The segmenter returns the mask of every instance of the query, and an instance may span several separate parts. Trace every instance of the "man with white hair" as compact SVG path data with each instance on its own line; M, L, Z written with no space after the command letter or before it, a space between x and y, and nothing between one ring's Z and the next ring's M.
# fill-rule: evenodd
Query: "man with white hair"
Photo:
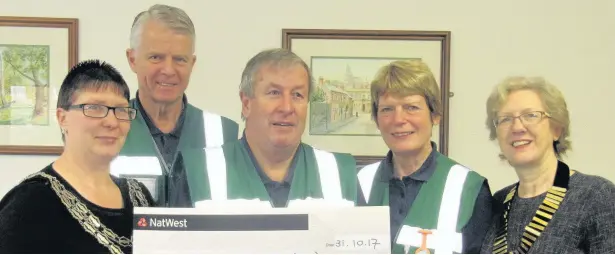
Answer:
M205 112L188 103L185 93L196 60L195 51L195 28L189 16L180 8L157 4L137 15L132 26L130 37L130 48L126 50L126 56L132 70L137 76L139 85L136 97L131 102L131 106L138 110L137 118L133 122L125 144L119 156L112 164L112 174L130 176L141 179L144 183L149 183L148 187L160 207L194 207L191 195L196 190L202 189L205 180L188 180L187 175L190 171L202 171L198 167L194 169L186 167L190 162L199 160L185 155L185 150L219 146L228 141L236 141L238 136L238 124L231 119L212 113Z

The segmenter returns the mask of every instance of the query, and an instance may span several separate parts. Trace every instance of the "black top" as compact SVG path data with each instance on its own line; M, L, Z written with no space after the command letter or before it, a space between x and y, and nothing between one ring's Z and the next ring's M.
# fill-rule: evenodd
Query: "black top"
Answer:
M109 249L98 242L90 233L86 232L80 223L72 215L51 186L51 181L41 176L26 179L7 193L0 202L0 253L80 253L84 254L101 253L112 253ZM93 213L109 229L119 236L132 239L133 213L133 205L129 193L129 185L126 179L112 177L120 189L123 199L123 209L104 208L96 205L83 198L80 194L49 165L39 172L56 178L65 189L71 193ZM153 204L153 200L147 189L142 183L138 183L141 190L149 205ZM117 246L125 253L132 253L132 246L123 247Z
M390 229L391 233L391 242L393 244L399 230L421 188L423 183L427 182L436 170L437 166L436 158L443 155L437 152L437 148L435 143L431 141L432 151L418 170L411 174L400 178L395 175L392 157L392 153L390 150L383 162L383 166L386 171L382 171L382 175L376 177L376 181L389 182L389 187ZM490 226L491 220L493 216L494 200L487 180L485 179L476 199L472 216L462 230L463 253L470 253L475 254L480 252L484 237ZM363 193L359 190L359 205L363 207L366 203Z

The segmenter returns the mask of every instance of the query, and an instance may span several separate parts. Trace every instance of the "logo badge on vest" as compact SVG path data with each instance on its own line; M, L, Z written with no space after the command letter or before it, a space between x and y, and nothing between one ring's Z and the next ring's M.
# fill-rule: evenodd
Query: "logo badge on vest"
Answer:
M429 254L431 253L429 249L427 247L427 236L433 233L432 232L432 231L424 229L421 229L418 231L421 235L422 233L422 240L421 245L420 247L416 249L415 254Z

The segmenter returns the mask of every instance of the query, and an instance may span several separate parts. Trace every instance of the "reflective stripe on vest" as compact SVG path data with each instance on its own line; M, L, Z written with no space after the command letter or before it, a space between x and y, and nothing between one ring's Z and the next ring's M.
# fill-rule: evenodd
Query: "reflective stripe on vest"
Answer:
M163 173L158 158L151 156L117 156L111 163L111 167L110 171L112 175L119 177L120 174L141 175L162 175ZM221 146L224 142L224 138L222 122L222 116L206 112L203 112L205 147L216 147ZM158 146L155 143L154 146Z
M358 176L359 185L363 193L365 201L368 202L370 197L372 185L375 178L375 175L379 167L381 162L379 161L380 162L373 163L366 166L359 171Z
M462 234L457 232L457 223L461 206L461 198L465 181L470 170L460 165L454 165L450 170L448 174L440 207L438 218L437 230L440 232L439 241L435 251L439 253L450 254L453 252L462 253Z
M121 174L138 175L162 175L163 173L159 161L156 157L150 156L118 156L111 162L110 169L110 173L118 178Z
M321 186L322 191L324 199L334 201L340 201L343 199L340 181L339 171L337 163L335 157L332 153L313 148L314 154L317 162L317 166L320 178Z
M339 201L343 199L341 188L338 166L335 157L332 153L320 150L314 148L314 154L317 162L323 196L325 200ZM211 199L215 201L227 200L226 160L224 156L223 149L220 147L211 147L205 149L206 153L206 170L209 180Z
M433 230L431 236L435 240L428 242L428 248L433 249L438 253L449 254L453 252L462 253L462 234L456 231L462 193L466 178L470 170L460 165L454 165L449 171L445 185L439 211L437 229ZM419 228L404 225L401 228L396 243L404 245L407 253L409 246L420 247L422 243L422 235ZM381 162L377 162L366 166L358 173L359 184L367 202L370 196L372 184L375 179L375 175Z
M222 116L203 111L204 129L205 147L215 147L222 146L224 142L224 136L222 122Z

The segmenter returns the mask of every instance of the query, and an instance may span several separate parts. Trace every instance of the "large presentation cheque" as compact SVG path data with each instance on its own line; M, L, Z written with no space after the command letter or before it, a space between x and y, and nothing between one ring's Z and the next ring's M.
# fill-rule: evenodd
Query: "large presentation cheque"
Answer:
M135 208L133 242L133 253L242 253L247 254L264 253L307 254L338 253L367 254L371 253L390 254L389 207L311 207L289 208L251 207L234 207L214 206L209 208Z

